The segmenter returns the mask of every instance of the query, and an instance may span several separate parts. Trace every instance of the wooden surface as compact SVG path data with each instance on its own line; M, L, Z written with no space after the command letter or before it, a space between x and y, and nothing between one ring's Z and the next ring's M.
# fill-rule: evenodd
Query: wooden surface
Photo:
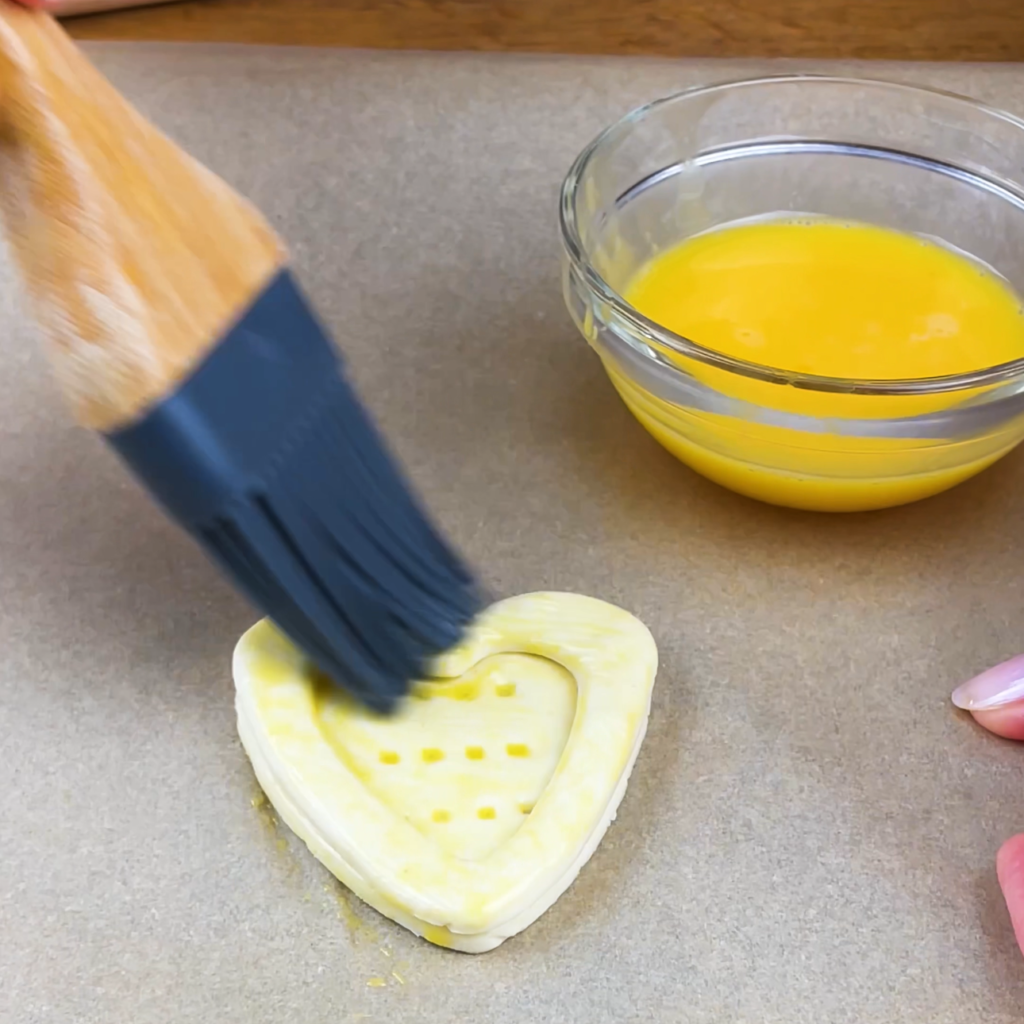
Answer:
M68 22L78 38L105 39L196 40L386 48L497 50L546 52L718 56L850 57L949 60L1024 60L1024 0L770 0L402 0L188 0L159 7L83 17Z

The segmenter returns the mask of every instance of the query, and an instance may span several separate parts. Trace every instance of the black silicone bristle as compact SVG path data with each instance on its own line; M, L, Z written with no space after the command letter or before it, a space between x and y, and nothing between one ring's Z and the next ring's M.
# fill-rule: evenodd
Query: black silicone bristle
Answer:
M455 643L480 606L480 594L470 573L428 520L343 374L338 357L287 272L275 280L186 383L134 425L108 439L173 516L187 528L242 589L326 674L372 707L387 711L423 672L428 659Z

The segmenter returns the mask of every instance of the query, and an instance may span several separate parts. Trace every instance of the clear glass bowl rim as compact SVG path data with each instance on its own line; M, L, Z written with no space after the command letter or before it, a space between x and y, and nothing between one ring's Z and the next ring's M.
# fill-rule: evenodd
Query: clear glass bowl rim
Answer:
M997 118L1024 134L1024 121L1006 111L954 92L865 76L838 76L810 73L786 73L774 75L740 78L692 87L655 100L633 109L603 130L580 152L563 181L560 196L559 220L562 243L573 268L591 290L642 338L705 364L757 380L787 385L818 392L884 395L920 395L946 393L1005 384L1024 376L1024 358L966 373L924 378L884 379L842 378L800 373L724 355L665 328L641 314L607 283L589 260L577 227L576 202L580 182L591 161L608 143L659 107L719 92L774 84L803 83L873 86L912 96L924 96L968 107L974 112ZM1000 179L1000 185L1017 193L1024 206L1024 191L1019 184ZM689 377L682 369L673 367L681 375Z

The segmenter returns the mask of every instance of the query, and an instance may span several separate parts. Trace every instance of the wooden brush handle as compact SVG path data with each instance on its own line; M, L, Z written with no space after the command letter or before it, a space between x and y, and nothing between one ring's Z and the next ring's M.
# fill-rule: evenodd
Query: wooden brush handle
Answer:
M44 330L56 375L80 422L105 433L130 424L180 384L282 265L285 255L278 239L259 213L211 172L183 152L135 111L88 61L50 16L0 0L0 213Z

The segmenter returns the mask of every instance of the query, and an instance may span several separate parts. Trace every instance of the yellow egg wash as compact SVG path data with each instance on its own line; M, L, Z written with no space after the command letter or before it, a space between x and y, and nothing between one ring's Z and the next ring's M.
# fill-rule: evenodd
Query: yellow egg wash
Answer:
M866 380L898 380L944 376L986 368L1024 357L1024 315L1019 297L1001 277L967 256L923 238L868 224L810 219L766 220L732 225L691 238L654 256L623 289L626 300L649 319L696 343L729 356L793 373ZM772 503L832 511L887 507L938 493L985 468L1016 443L1016 431L963 442L977 447L950 461L950 441L814 433L681 408L647 393L606 361L612 380L638 419L667 448L698 471L729 488ZM915 395L870 395L814 391L743 377L670 352L664 354L719 392L774 410L816 417L868 419L899 418L940 410L976 397L981 391Z

